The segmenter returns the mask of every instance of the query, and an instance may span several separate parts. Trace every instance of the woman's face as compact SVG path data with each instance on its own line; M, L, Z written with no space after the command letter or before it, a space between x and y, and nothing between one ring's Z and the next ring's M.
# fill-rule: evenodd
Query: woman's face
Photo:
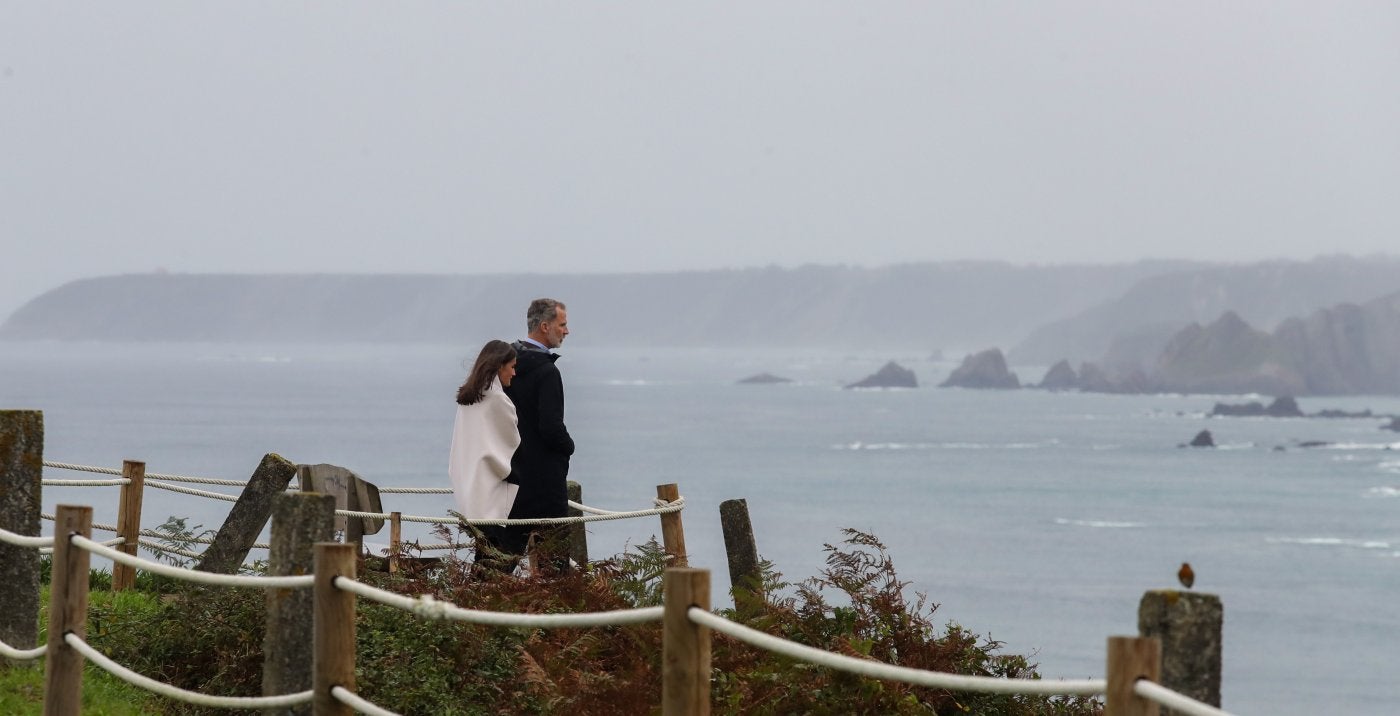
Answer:
M502 387L509 387L516 372L516 359L511 359L498 370L498 378Z

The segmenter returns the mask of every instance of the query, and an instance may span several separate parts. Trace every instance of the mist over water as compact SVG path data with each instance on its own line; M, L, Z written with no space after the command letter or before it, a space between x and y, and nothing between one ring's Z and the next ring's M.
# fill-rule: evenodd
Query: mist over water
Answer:
M615 510L648 507L658 484L676 482L687 499L684 521L692 565L711 568L716 605L727 602L727 576L717 508L723 499L747 498L760 551L794 582L815 575L845 526L871 532L887 543L900 577L940 606L935 621L955 621L1039 662L1047 678L1102 676L1105 637L1135 633L1137 601L1147 589L1174 587L1176 566L1190 560L1197 573L1196 590L1220 594L1225 606L1224 707L1243 713L1375 713L1400 697L1388 668L1400 639L1400 622L1391 606L1400 584L1400 435L1379 430L1380 420L1208 419L1205 414L1220 396L1125 396L932 389L953 366L918 355L762 350L610 349L564 345L559 364L566 384L567 422L579 446L571 470L589 504ZM477 346L303 346L0 343L0 407L44 409L47 459L106 466L143 458L150 471L245 479L267 451L297 462L343 464L381 486L443 486L455 390ZM228 504L148 489L145 526L175 514L217 528ZM602 558L660 533L655 519L593 523L589 553ZM923 387L911 390L842 391L892 358L915 371ZM115 522L116 490L49 487L43 492L46 511L59 501L94 504L98 522ZM1305 412L1328 408L1400 413L1400 398L1304 398ZM442 496L385 495L385 508L431 516L445 513ZM795 380L787 385L736 385L737 379L766 371ZM1204 427L1225 450L1178 449ZM437 542L422 525L405 525L410 535ZM1296 448L1304 440L1328 441L1323 449Z

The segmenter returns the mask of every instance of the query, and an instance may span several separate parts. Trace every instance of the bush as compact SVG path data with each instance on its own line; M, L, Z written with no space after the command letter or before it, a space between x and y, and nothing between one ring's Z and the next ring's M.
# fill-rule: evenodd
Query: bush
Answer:
M357 694L389 709L408 714L605 714L654 712L660 703L662 636L658 625L563 629L494 628L459 622L432 621L360 599L357 610ZM932 621L936 608L921 594L909 602L884 546L871 535L847 529L842 546L826 545L827 563L820 575L793 587L770 569L763 575L767 594L793 593L745 606L743 622L760 630L821 649L922 669L1014 678L1038 678L1024 656L1000 653L1000 643L983 639L952 622L940 628ZM99 648L136 671L183 688L217 694L252 695L260 693L265 601L259 590L183 587L159 598L116 600L93 606L91 640ZM869 679L789 660L716 634L712 645L714 712L768 714L811 713L1086 715L1100 712L1094 699L1009 696L958 693ZM654 540L626 554L563 574L522 579L491 571L478 571L454 557L396 575L361 571L361 581L402 594L427 594L466 608L523 613L566 613L616 610L658 604L666 554ZM166 702L166 714L216 712ZM722 615L741 621L733 610L720 610Z

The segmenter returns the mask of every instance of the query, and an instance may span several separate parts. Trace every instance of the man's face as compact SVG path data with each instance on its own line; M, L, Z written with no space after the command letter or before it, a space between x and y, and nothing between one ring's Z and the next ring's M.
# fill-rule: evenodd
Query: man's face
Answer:
M565 309L559 308L554 319L540 323L540 330L544 338L541 342L551 349L558 348L569 333L567 322L567 313Z

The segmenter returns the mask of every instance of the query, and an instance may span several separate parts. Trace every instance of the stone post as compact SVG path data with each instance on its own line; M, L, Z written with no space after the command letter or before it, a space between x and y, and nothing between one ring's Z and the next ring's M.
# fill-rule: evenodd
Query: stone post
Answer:
M0 528L25 536L39 536L44 429L43 413L36 410L0 410ZM5 587L0 593L0 640L18 649L30 649L36 647L40 584L40 557L37 549L0 543L0 581Z
M271 515L273 497L284 492L296 472L296 465L276 454L266 454L209 547L195 569L200 571L231 574L238 571Z
M313 620L314 592L309 589L276 588L266 590L267 618L263 647L264 654L262 692L265 697L311 690L313 682ZM310 574L314 571L315 544L332 540L335 503L334 496L312 493L289 492L274 496L268 572L268 576L297 576ZM264 710L266 716L311 714L311 704Z
M736 608L742 613L748 612L760 605L764 598L759 558L745 499L731 499L720 503L720 516L728 563L732 594Z
M1140 636L1160 639L1162 647L1161 685L1199 701L1220 707L1221 697L1223 606L1218 595L1165 589L1146 592L1140 601L1138 623Z
M578 522L568 525L569 543L569 555L572 560L581 567L587 566L588 559L586 528L588 523ZM573 502L583 504L581 484L571 480L567 482L568 499ZM568 515L574 517L582 516L584 512L571 506L568 510Z

